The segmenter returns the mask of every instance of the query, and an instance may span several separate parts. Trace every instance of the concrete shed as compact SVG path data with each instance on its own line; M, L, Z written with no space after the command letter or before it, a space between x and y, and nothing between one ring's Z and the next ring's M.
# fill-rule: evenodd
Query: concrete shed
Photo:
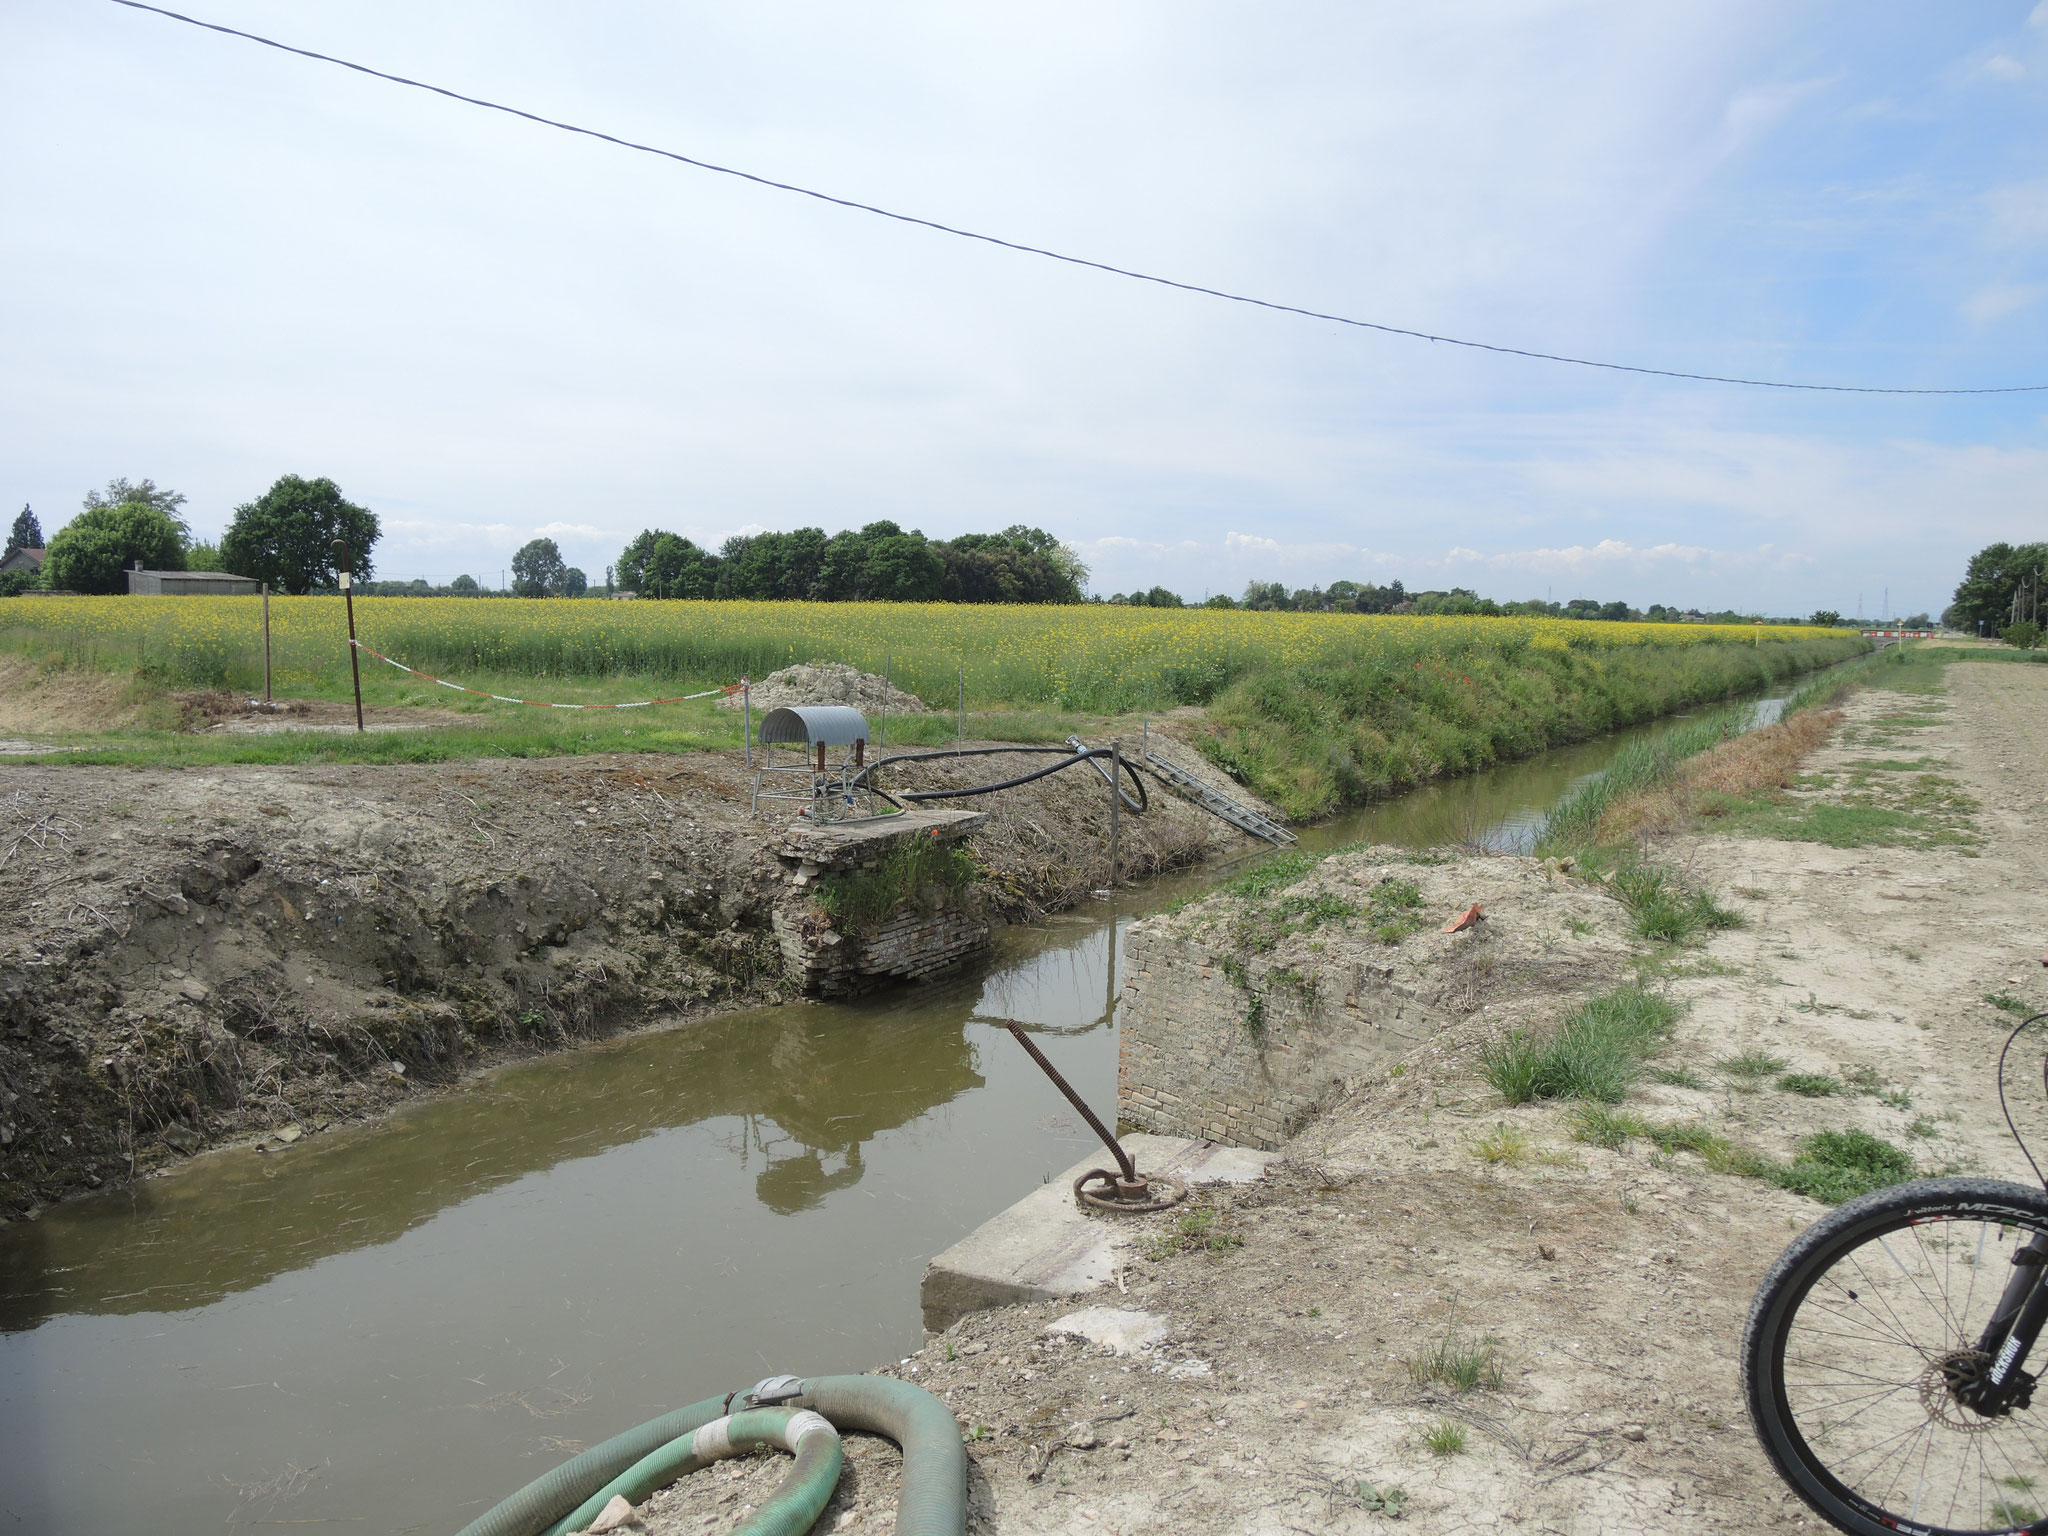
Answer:
M262 585L255 579L221 572L201 571L160 571L132 569L127 572L128 590L131 595L259 595Z

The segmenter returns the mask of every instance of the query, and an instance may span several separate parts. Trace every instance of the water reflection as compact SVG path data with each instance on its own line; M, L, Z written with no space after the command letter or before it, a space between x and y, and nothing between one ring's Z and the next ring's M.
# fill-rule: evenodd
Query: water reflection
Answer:
M226 1518L449 1529L580 1442L773 1371L862 1370L919 1339L918 1276L928 1256L1087 1152L1093 1139L992 1019L1019 1016L1045 1032L1045 1050L1104 1115L1114 1114L1112 913L1099 906L1080 920L1004 934L985 969L857 1003L764 1010L522 1065L373 1128L318 1137L277 1155L217 1155L118 1195L61 1207L0 1235L0 1513L56 1533L138 1526L217 1531ZM287 1504L274 1504L286 1468L315 1469Z

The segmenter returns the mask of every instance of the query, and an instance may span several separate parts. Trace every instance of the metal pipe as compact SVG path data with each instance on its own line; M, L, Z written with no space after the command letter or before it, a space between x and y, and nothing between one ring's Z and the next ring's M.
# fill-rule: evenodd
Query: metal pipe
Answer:
M1138 1178L1134 1163L1113 1134L1107 1129L1082 1098L1035 1045L1015 1021L1005 1020L1004 1025L1095 1132L1115 1158L1125 1181L1136 1182Z

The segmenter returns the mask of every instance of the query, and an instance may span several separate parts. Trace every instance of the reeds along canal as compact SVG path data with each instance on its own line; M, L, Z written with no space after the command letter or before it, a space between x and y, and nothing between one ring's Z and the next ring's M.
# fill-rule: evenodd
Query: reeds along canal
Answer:
M755 1010L517 1066L371 1127L332 1134L270 1154L236 1150L0 1230L0 1511L27 1530L217 1532L225 1522L343 1522L379 1530L451 1530L577 1448L666 1409L779 1372L858 1372L919 1343L918 1279L925 1260L1093 1147L1089 1133L994 1021L1013 1016L1039 1028L1042 1048L1105 1118L1115 1114L1116 926L1230 873L1210 867L1030 929L1009 929L974 970L852 1002ZM1309 830L1309 848L1353 842L1521 844L1559 794L1639 733L1627 733L1424 792Z

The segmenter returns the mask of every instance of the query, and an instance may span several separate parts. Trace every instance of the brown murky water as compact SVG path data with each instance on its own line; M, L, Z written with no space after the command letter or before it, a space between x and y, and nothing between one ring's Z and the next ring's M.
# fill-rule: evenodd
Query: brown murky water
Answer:
M1005 931L987 961L950 978L851 1003L758 1010L675 1031L648 1033L503 1071L374 1126L322 1136L278 1154L215 1153L163 1178L0 1230L0 1520L48 1536L143 1529L214 1533L226 1526L345 1524L375 1531L449 1531L583 1445L678 1405L779 1373L857 1372L919 1343L918 1278L928 1257L1090 1151L1093 1138L994 1020L1013 1016L1039 1026L1043 1048L1106 1118L1115 1112L1115 930L1134 916L1229 873L1212 867L1029 930ZM1462 840L1525 848L1558 794L1602 765L1632 732L1432 789L1311 829L1311 849L1360 840L1422 846Z

